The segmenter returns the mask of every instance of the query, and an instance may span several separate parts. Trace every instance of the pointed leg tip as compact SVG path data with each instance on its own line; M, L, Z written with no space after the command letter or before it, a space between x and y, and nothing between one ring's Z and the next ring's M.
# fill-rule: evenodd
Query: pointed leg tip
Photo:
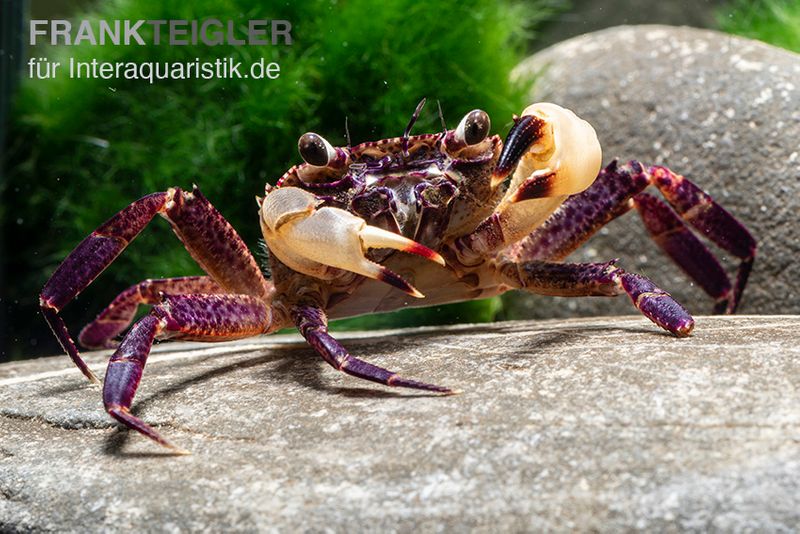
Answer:
M137 417L131 414L128 408L115 405L107 407L107 413L112 417L129 429L135 430L163 447L168 449L176 455L188 455L192 452L174 445L164 438L154 429L149 425Z
M445 259L435 251L422 244L398 234L391 232L370 225L366 225L359 231L359 236L362 242L362 246L369 248L390 248L416 255L445 266Z
M189 456L193 453L187 449L182 448L168 442L165 444L161 444L176 456Z
M683 320L673 321L665 320L656 316L651 317L647 317L656 323L656 324L669 332L679 338L684 338L689 337L695 326L694 319L690 317L682 319Z
M444 258L438 253L433 251L433 255L429 258L432 262L433 261L443 267L447 266L446 265L446 262Z
M96 386L101 386L102 384L98 377L87 367L83 374L87 377L86 378L90 381L90 383Z
M406 252L417 255L434 262L444 267L446 263L443 257L435 251L421 244L412 241L410 246L404 250Z
M401 277L385 267L380 266L380 270L375 279L393 286L416 298L425 298L425 295L423 294L413 286L406 281Z
M442 396L459 395L462 391L457 389L453 389L423 382L403 378L397 375L395 375L387 381L386 385L393 387L400 387L440 394Z

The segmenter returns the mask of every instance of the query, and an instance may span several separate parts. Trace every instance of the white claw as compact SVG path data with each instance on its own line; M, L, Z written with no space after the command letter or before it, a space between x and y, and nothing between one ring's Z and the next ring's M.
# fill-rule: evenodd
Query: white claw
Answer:
M545 122L540 136L520 158L509 187L503 199L496 209L503 223L503 233L506 244L517 241L538 227L570 195L581 192L591 185L600 171L602 160L602 151L593 127L570 110L551 103L537 103L529 106L523 111L522 116L532 115Z
M364 220L344 210L332 207L316 208L321 203L314 194L295 187L276 188L264 198L260 212L262 231L272 253L286 265L296 271L322 279L331 278L330 267L346 270L391 284L416 297L423 297L421 293L388 269L364 257L368 248L389 248L419 255L444 266L444 260L439 254L410 239L366 224Z
M541 139L531 146L528 152L522 156L508 191L513 191L534 173L538 171L556 171L549 196L571 195L582 191L591 185L599 172L602 162L602 150L593 126L570 110L554 104L542 102L530 105L522 112L522 116L533 115L545 121L548 125Z

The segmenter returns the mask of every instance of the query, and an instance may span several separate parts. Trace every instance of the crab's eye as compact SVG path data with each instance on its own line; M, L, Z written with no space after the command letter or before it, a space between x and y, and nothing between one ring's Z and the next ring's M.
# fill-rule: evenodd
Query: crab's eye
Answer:
M484 140L488 135L491 126L490 119L487 113L481 110L473 110L464 117L459 124L456 131L456 135L462 139L468 145L474 145Z
M336 152L329 142L316 133L309 132L302 135L298 142L298 146L299 152L304 161L311 165L320 167L328 165L330 161L335 158Z

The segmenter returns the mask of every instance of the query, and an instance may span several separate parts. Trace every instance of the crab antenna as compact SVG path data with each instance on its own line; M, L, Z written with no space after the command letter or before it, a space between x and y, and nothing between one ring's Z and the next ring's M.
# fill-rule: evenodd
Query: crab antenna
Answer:
M351 135L350 137L348 118L349 117L345 116L345 130L347 142L347 145L348 151L351 147Z
M442 125L443 130L446 132L447 128L443 114L441 104L439 99L437 99L437 103L439 115Z
M402 151L404 156L408 156L408 141L410 132L413 126L418 118L420 113L426 102L426 98L423 98L419 103L416 108L404 132L402 139Z

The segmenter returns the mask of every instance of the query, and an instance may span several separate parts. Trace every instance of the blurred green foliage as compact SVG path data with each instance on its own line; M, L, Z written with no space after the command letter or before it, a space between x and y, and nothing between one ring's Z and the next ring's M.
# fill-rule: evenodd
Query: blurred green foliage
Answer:
M78 61L184 61L232 58L247 65L261 57L281 64L281 77L276 80L161 80L152 85L145 81L71 79L63 72L52 80L25 80L18 95L8 143L8 177L3 187L8 276L7 301L11 303L8 351L12 357L58 351L37 312L37 293L51 272L77 243L103 221L138 197L175 185L187 188L194 182L239 231L253 251L258 247L259 231L253 197L297 161L296 140L304 131L315 130L337 144L344 144L345 117L354 143L400 134L421 97L438 100L451 127L469 110L480 106L493 117L495 131L502 133L525 104L522 88L511 85L508 74L525 53L533 28L562 4L559 0L498 1L450 0L433 4L408 0L315 0L300 2L265 2L261 0L203 0L186 3L151 0L112 0L77 19L231 19L245 26L248 19L287 19L293 24L294 46L98 46L44 47L30 54L66 64L70 57ZM93 317L118 291L143 278L195 274L200 271L163 222L156 221L64 314L73 331ZM490 320L499 308L498 301L439 307L432 312L403 311L398 320L384 317L346 324L356 326ZM440 128L435 104L426 108L414 131L419 132Z
M725 31L759 40L800 53L800 0L734 0L731 4L718 13L718 21L721 28Z

